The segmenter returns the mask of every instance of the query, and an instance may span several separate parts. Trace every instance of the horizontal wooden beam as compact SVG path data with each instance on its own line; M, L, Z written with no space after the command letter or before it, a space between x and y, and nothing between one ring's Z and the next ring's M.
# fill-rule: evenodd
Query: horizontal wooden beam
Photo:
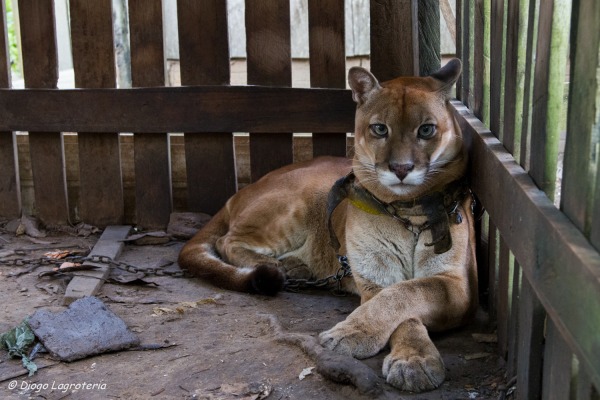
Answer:
M0 131L118 132L250 132L353 132L355 107L348 89L312 89L251 86L189 86L183 87L139 88L129 89L75 89L63 90L29 89L20 90L0 89Z
M519 263L528 281L561 334L587 370L596 387L600 387L600 301L600 255L576 227L550 200L534 183L530 176L515 161L493 134L461 102L453 102L456 116L463 131L472 145L471 155L472 159L471 177L472 187Z

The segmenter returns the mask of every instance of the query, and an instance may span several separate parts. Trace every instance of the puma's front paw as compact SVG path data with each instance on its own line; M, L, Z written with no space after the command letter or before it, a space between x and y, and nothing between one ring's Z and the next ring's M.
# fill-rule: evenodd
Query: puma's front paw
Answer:
M435 354L428 354L423 356L415 354L405 357L399 356L393 352L386 357L384 361L382 371L384 376L389 384L403 391L420 392L431 390L437 388L444 381L445 375L445 371L443 362L437 350Z
M387 344L387 338L381 338L377 336L379 332L373 331L372 327L361 324L354 324L343 320L331 329L323 332L319 336L319 340L322 346L338 353L351 356L360 359L367 358L375 355Z

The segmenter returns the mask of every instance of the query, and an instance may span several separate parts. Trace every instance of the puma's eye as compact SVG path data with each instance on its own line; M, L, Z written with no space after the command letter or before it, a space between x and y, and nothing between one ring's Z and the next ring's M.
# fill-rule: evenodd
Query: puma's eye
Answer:
M379 137L384 137L388 135L388 129L386 125L384 124L373 124L369 126L371 127L370 128L373 133L374 134Z
M436 126L432 124L424 124L419 127L418 132L418 137L422 139L430 139L435 135L436 131Z

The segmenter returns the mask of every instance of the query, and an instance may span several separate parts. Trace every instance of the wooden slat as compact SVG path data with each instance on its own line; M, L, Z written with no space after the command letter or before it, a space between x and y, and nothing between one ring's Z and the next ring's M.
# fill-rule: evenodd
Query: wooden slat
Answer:
M580 368L577 374L577 380L576 395L575 400L592 400L593 390L594 390L590 380L589 375L585 371Z
M533 91L533 97L531 151L531 160L530 173L533 179L546 193L550 198L554 198L558 153L558 147L566 67L568 42L568 30L571 4L570 0L550 0L540 2L539 26L538 30L534 86Z
M508 331L509 321L512 317L510 313L509 300L510 273L509 256L510 251L506 244L504 238L500 235L499 263L499 267L497 301L497 324L498 346L498 351L501 357L505 359L507 355L509 338L508 337Z
M67 305L80 298L97 294L104 282L110 276L110 265L105 263L99 262L87 261L82 264L96 267L96 269L85 271L80 271L69 283L65 291L63 303ZM131 226L108 226L94 246L88 257L107 257L114 260L120 255L124 246L123 240L126 239L131 229Z
M122 223L124 216L123 188L121 174L119 140L119 133L105 134L88 133L79 135L80 185L79 215L81 219L87 223L103 227L103 226ZM84 0L70 0L70 21L75 81L76 88L115 88L115 71L111 0L88 1Z
M473 164L471 180L473 189L495 222L508 246L512 251L548 313L552 318L561 334L587 370L596 386L600 383L600 337L597 333L600 329L600 295L600 255L590 244L580 231L556 208L545 194L538 189L528 174L519 166L487 128L479 121L460 103L453 102L459 123L465 134L472 137L472 154Z
M459 59L463 60L465 58L465 52L468 52L468 49L463 49L463 42L462 38L465 33L464 29L463 16L462 18L463 10L463 0L455 0L456 16L456 54ZM456 98L462 101L463 103L467 101L462 94L464 93L463 87L465 78L461 74L458 78L456 84Z
M521 269L517 262L512 259L512 285L510 307L510 318L508 322L508 340L506 364L507 370L507 376L516 376L518 372L518 353L519 339L518 335L519 327L519 316L520 312L519 305L519 300L521 287Z
M21 212L21 201L20 194L19 175L17 161L17 150L16 137L14 133L9 131L0 131L0 218L5 218L12 219L20 216ZM0 74L0 88L9 88L11 84L10 62L9 58L5 3L1 1L0 8Z
M474 8L474 36L473 51L474 55L472 60L473 76L472 90L473 96L473 104L472 108L475 114L479 119L483 119L484 109L483 111L485 94L484 89L484 63L485 59L484 52L484 33L485 19L484 0L476 0Z
M508 0L507 13L506 43L505 64L504 95L504 112L503 117L505 126L502 142L509 152L518 160L520 149L520 131L516 131L516 111L517 87L516 83L518 77L517 72L517 68L519 45L519 33L520 19L519 12L520 0Z
M60 131L105 132L123 131L128 132L213 132L252 131L275 132L289 131L306 132L326 132L353 131L355 106L349 90L252 87L203 86L199 87L142 88L134 89L38 90L0 90L0 130L39 130L44 129Z
M168 133L135 133L134 139L135 187L136 221L139 226L145 228L163 228L167 226L172 208L171 170L170 153L170 142ZM131 58L132 86L163 86L165 79L162 19L162 0L128 0L129 11Z
M463 1L462 4L461 16L462 22L462 37L461 37L463 53L462 64L462 71L461 75L463 79L460 96L464 103L473 109L472 86L473 88L472 60L473 62L471 40L473 36L473 13L472 1Z
M498 309L499 273L498 261L499 249L499 242L498 231L494 223L490 219L489 226L489 242L487 262L489 267L488 272L488 301L490 318L497 320Z
M421 0L417 2L418 10L418 55L419 69L418 74L421 76L426 76L438 70L441 66L440 33L440 0Z
M290 6L288 1L270 0L247 0L245 20L246 24L247 49L247 78L248 84L278 86L291 86L291 54L290 31ZM251 177L254 182L266 173L283 165L290 164L293 160L293 138L292 133L281 133L277 135L261 132L254 132L250 136Z
M519 394L519 398L528 399L539 399L541 395L543 350L544 336L544 322L546 314L542 305L537 298L532 287L527 279L523 276L519 300L519 311L518 356L517 363L518 367L517 382L517 389Z
M370 1L370 17L371 71L379 80L384 81L400 76L409 76L418 75L419 71L418 58L418 0L399 1L393 0Z
M536 30L538 18L537 0L527 0L528 4L527 35L525 47L525 60L523 82L523 104L521 113L522 117L521 136L520 164L525 170L529 170L530 160L531 128L531 119L533 84L534 70L535 66L533 62L537 43L536 36Z
M500 137L502 128L501 119L502 87L502 77L504 72L503 63L503 52L502 52L504 40L504 0L497 0L492 3L491 13L490 54L490 129L496 137Z
M548 319L544 359L543 379L542 400L562 400L570 398L571 367L573 354L552 321Z
M600 14L600 1L580 0L578 4L578 10L574 9L573 22L573 31L571 46L571 65L567 136L566 141L564 159L561 204L562 209L579 229L589 235L592 228L592 217L594 198L594 173L598 167L597 158L592 156L596 149L592 139L593 133L598 131L598 121L596 121L596 111L600 105L598 78L596 73L599 64L598 53L600 46Z
M344 0L308 0L309 28L310 75L311 87L340 88L345 88L345 53ZM325 155L346 156L346 132L331 134L313 133L313 156Z
M69 220L69 210L67 197L64 152L63 135L59 132L29 132L29 145L37 216L43 222L49 224L66 224ZM55 29L54 24L54 7L52 2L41 2L33 0L19 0L19 13L21 32L21 41L25 86L29 88L56 88L58 79L58 62Z
M227 24L227 3L219 0L200 1L192 0L178 0L178 17L181 73L181 80L183 85L228 85L230 81L230 67ZM217 212L237 189L236 180L233 134L221 134L209 133L200 136L186 130L185 144L188 197L188 209L213 214Z

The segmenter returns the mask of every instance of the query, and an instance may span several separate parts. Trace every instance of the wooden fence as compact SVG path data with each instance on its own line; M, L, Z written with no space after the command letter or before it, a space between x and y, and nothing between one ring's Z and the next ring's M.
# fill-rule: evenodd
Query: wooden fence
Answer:
M480 277L498 323L499 352L506 358L508 375L517 377L517 396L521 399L598 399L600 385L600 201L599 147L600 110L599 74L600 2L593 0L507 0L477 1L459 0L457 6L457 52L464 62L464 74L457 88L457 96L471 111L458 102L454 106L463 129L472 136L472 180L474 189L488 212L480 228L480 270L486 274Z
M126 222L148 227L165 227L175 202L172 165L185 162L185 210L214 213L237 188L234 132L249 132L251 179L294 159L294 132L311 132L313 154L346 154L346 133L352 131L354 106L345 85L344 0L308 0L311 89L291 88L289 3L281 0L245 0L248 78L249 87L231 87L225 0L181 0L177 2L182 87L165 87L161 0L128 0L133 89L116 89L110 0L70 0L71 31L76 88L58 91L55 23L51 1L19 0L25 90L11 90L5 20L0 36L0 118L0 219L15 218L22 212L20 172L32 175L35 215L47 224L63 224L78 219L101 226ZM600 3L595 0L457 0L457 51L464 64L464 74L457 87L456 115L472 146L472 179L475 192L487 211L479 227L480 286L498 323L499 351L506 358L509 377L516 376L518 398L597 399L600 385L600 176L598 172L598 54L600 38ZM371 0L371 69L380 80L428 72L437 66L435 37L427 34L425 14L440 18L436 0ZM20 170L17 131L25 131L31 171ZM561 188L556 190L560 137L566 140ZM566 135L561 135L562 106L567 114ZM568 108L564 100L566 71L569 75ZM183 142L174 143L172 132L183 132ZM131 194L124 190L124 179L134 182Z

